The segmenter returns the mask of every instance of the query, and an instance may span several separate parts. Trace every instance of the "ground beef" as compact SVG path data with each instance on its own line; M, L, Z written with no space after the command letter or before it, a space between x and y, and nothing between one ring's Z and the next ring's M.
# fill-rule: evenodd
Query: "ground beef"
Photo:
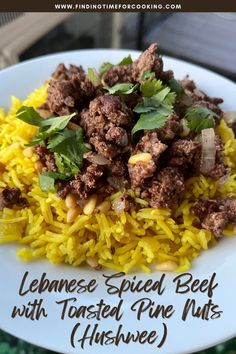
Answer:
M21 192L19 188L6 188L1 192L0 199L0 210L2 210L5 208L13 208L14 205L18 206L20 208L25 208L29 206L29 204L26 198L21 197Z
M177 204L181 194L184 190L184 179L183 175L179 169L172 167L166 167L155 175L150 183L150 187L143 191L141 195L143 197L147 197L150 199L149 203L151 207L155 208L162 207L168 207L172 208L173 206Z
M181 132L182 128L181 124L180 124L178 116L174 114L173 114L168 118L167 122L164 127L156 130L158 137L160 140L165 142L166 141L174 139L175 136L180 132Z
M156 76L160 78L160 75L163 71L163 62L162 58L157 55L158 48L159 50L158 44L155 43L150 45L148 49L143 52L138 58L138 59L134 61L132 67L133 71L132 73L133 79L138 82L141 78L142 74L146 71L151 71L155 72Z
M162 153L167 149L167 145L163 144L158 138L157 132L147 131L146 131L136 146L133 154L136 154L142 152L149 153L151 154L154 161L156 162Z
M120 157L119 157L112 159L109 164L110 165L105 166L106 170L107 181L111 187L112 186L114 190L118 190L122 188L128 187L128 170L126 161Z
M185 91L185 95L183 95L177 103L176 106L176 111L181 114L184 114L187 108L190 107L204 107L210 109L221 117L223 113L220 107L219 108L219 104L223 103L223 99L220 98L210 97L207 95L202 91L197 89L195 84L194 81L190 80L187 78L185 79L180 81L180 82L183 87ZM216 119L216 122L218 122L218 119Z
M125 129L120 127L116 127L114 126L110 128L109 128L105 136L105 138L107 141L122 147L127 146L129 142L127 133Z
M115 126L130 127L132 124L132 111L123 103L119 97L110 95L103 95L105 96L100 96L91 101L88 110L83 110L80 116L80 124L83 128L85 132L86 136L90 137L96 135L104 139L106 133L110 128Z
M106 166L107 172L108 170L108 175L118 176L120 177L124 176L126 178L128 174L127 165L126 161L120 157L118 157L110 161L109 165Z
M147 162L138 162L135 164L128 164L129 177L130 177L131 182L131 186L132 188L137 190L138 188L142 187L146 179L152 177L154 173L156 170L156 166L155 161L151 160Z
M89 191L95 188L98 180L103 174L103 169L102 167L98 165L93 164L89 166L88 166L85 172L81 176L81 180L84 184L86 186L86 190L90 190Z
M143 152L145 153L149 153L152 155L152 159L147 162L138 162L135 164L128 164L129 176L130 176L131 184L132 188L136 189L142 187L146 179L147 179L153 176L156 170L157 166L156 164L161 154L167 149L167 145L161 143L157 136L157 132L152 132L147 131L144 134L136 145L132 155L135 155Z
M112 159L120 154L128 152L127 151L127 149L123 148L119 148L117 145L113 144L111 144L105 141L97 136L93 136L95 137L91 137L89 141L93 146L96 151L97 152L106 158L111 160Z
M91 164L86 169L82 174L76 176L74 180L70 182L70 187L77 193L79 197L83 199L87 199L89 194L90 193L94 191L99 183L100 178L103 176L103 170L102 166Z
M181 86L186 90L191 91L189 92L193 92L196 88L195 82L192 80L187 79L189 78L184 78L186 79L180 80L180 82Z
M202 227L210 231L217 237L221 237L223 229L226 227L228 221L227 218L227 212L221 211L223 212L214 212L206 216L202 222Z
M48 150L46 146L36 145L34 149L37 154L40 157L40 161L46 166L43 168L43 172L49 171L50 172L56 172L57 170L57 168L55 164L54 154Z
M86 75L82 67L83 66L69 65L69 68L65 68L67 67L62 63L59 63L52 75L51 75L53 79L59 81L66 80L70 80L74 74L80 74L82 80L83 79L84 79Z
M140 93L136 92L133 93L129 95L125 95L123 98L123 100L128 107L133 110L136 105L142 101L142 97Z
M106 84L111 87L118 83L131 83L133 82L132 71L132 66L131 64L129 65L119 65L115 66L110 69L104 74L103 79Z
M229 198L219 198L217 199L205 199L201 200L192 208L192 212L199 218L202 227L210 231L217 237L221 237L224 228L229 224L236 224L236 200Z
M201 222L204 219L207 214L212 214L210 213L216 212L221 210L221 203L219 203L219 201L212 199L203 199L197 203L192 209L193 213L200 219Z
M132 125L132 112L119 97L110 95L103 95L105 96L100 96L91 101L88 110L82 110L80 117L80 124L83 128L86 136L88 137L90 142L98 153L109 159L111 159L120 154L126 153L129 149L129 141L127 133L125 129Z
M63 199L65 199L68 194L70 193L71 189L70 182L66 181L60 181L62 180L56 182L58 196Z
M225 165L224 160L224 154L223 152L224 148L224 144L220 137L216 135L215 139L216 153L215 165L214 169L207 174L207 176L211 177L217 180L218 179L228 174L229 172L229 168ZM196 163L199 164L199 162Z
M171 145L168 152L169 153L168 160L168 165L178 167L188 165L186 166L192 165L195 154L199 148L199 143L195 141L191 140L181 139L177 139L179 140L174 141Z
M80 108L86 106L86 104L95 94L95 88L90 80L87 79L82 69L71 65L69 69L64 69L62 66L57 68L57 69L53 75L53 77L49 82L49 86L47 92L47 99L45 103L38 109L48 110L52 114L62 115L66 115L76 111Z

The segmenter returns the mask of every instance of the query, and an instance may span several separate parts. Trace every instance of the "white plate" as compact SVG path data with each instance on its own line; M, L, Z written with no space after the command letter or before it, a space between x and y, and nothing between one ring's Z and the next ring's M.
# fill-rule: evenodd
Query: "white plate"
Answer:
M177 354L189 353L216 344L236 335L236 307L235 303L236 281L235 273L236 265L235 251L236 247L236 238L229 238L221 241L215 247L201 255L194 263L191 273L194 278L209 279L214 271L219 286L214 290L212 302L218 305L223 312L219 318L214 320L203 320L198 318L190 317L185 321L181 320L181 312L185 302L189 298L194 298L198 306L207 303L209 299L206 293L174 294L175 287L173 281L174 275L166 275L165 282L166 290L162 296L142 293L137 294L125 293L124 298L123 309L124 313L120 323L109 318L99 322L100 329L106 330L111 329L115 331L119 324L123 324L123 331L154 330L162 334L164 321L168 328L167 338L162 348L158 349L156 345L131 343L118 345L87 345L83 351L77 343L74 350L70 344L70 334L73 327L79 320L73 319L59 320L59 306L54 302L73 296L78 297L78 305L95 304L102 298L110 305L116 304L118 298L107 294L102 274L113 274L107 271L95 272L82 267L77 269L64 266L54 266L44 261L40 261L30 264L25 264L18 261L15 256L15 245L0 246L0 327L4 330L31 343L63 353L96 353L101 354L120 353L126 350L131 354L139 354L143 352ZM121 50L86 50L69 52L48 56L25 62L0 72L0 106L8 107L10 103L10 96L14 95L22 99L35 88L41 85L54 69L59 62L80 64L86 67L97 67L104 61L118 62L130 52L135 59L137 52ZM228 80L205 69L171 58L165 58L165 68L173 69L177 78L181 78L188 74L197 82L198 86L210 95L224 98L225 102L223 107L227 110L236 110L236 86ZM47 293L42 295L32 293L24 296L18 296L18 290L24 272L28 270L30 279L39 278L42 273L46 272L49 279L71 278L84 279L96 278L99 286L95 293L77 295ZM139 322L135 318L135 313L130 311L130 307L133 302L142 297L149 297L158 304L173 304L176 311L170 319L151 319L145 316ZM26 304L36 298L42 298L48 313L48 317L35 321L23 318L11 319L12 306ZM158 273L149 274L136 274L136 280L158 279L162 275ZM93 321L81 320L82 328ZM125 277L132 280L133 275Z

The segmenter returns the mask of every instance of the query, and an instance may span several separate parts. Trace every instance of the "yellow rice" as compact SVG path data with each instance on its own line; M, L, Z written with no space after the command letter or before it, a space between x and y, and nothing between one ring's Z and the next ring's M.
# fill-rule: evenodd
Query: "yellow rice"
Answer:
M37 174L34 169L34 164L38 158L35 154L31 159L24 156L23 151L30 138L35 134L36 128L25 123L15 118L15 114L22 104L35 107L39 106L46 99L46 86L34 91L23 103L13 96L12 101L12 106L7 115L0 109L0 162L6 166L6 171L1 174L0 188L9 187L17 187L21 189L23 197L27 198L30 204L29 208L19 210L5 208L0 214L0 243L14 242L24 246L18 249L17 254L22 260L27 261L45 257L52 263L67 263L73 266L79 266L89 258L96 259L99 265L118 271L130 272L134 267L149 272L151 264L169 261L177 263L177 271L185 271L190 268L192 260L215 243L214 236L207 230L199 229L194 226L195 217L190 213L193 197L198 198L204 196L210 198L229 195L236 197L236 142L232 132L223 121L217 128L217 132L225 142L225 161L232 170L232 174L226 183L221 187L217 181L202 176L190 178L186 183L186 190L182 203L173 211L165 209L152 209L147 207L147 202L141 199L134 192L128 191L140 206L139 211L123 212L119 217L114 211L110 210L106 213L97 213L90 215L79 215L73 223L66 223L67 208L64 201L55 194L42 192L39 187ZM225 236L230 236L234 234L234 230L230 228L224 231ZM182 216L183 224L178 224L172 219ZM122 192L118 192L109 199L113 200Z

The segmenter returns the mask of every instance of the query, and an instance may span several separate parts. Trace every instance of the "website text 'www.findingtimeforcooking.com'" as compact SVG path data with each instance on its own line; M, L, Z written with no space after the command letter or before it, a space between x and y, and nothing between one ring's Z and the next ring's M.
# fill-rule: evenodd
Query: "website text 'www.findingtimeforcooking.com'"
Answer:
M75 11L130 11L145 11L152 10L150 11L173 10L181 10L183 6L179 3L166 3L168 4L154 3L156 4L149 3L143 4L145 3L119 3L113 4L101 3L97 4L93 3L82 3L84 4L73 3L67 4L69 3L62 3L58 4L54 4L55 10L62 10L66 11L70 10Z

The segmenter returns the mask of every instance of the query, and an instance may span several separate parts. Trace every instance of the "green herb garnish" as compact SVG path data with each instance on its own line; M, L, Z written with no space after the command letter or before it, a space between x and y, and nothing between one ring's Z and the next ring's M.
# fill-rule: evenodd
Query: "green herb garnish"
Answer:
M117 84L111 87L106 86L106 87L103 88L106 89L110 94L115 95L128 95L132 93L138 88L138 84L134 85L130 83L120 83L122 84Z
M175 92L178 98L182 96L183 93L184 95L184 90L180 83L175 79L173 78L172 77L169 81L169 86L171 89L171 91Z
M117 64L115 64L115 65L109 62L106 62L102 63L99 69L99 73L100 77L102 76L108 71L115 66L124 65L128 65L133 63L132 59L130 55L128 55L128 56L124 58Z
M127 55L129 56L123 58L117 65L116 63L117 67L119 65L128 65L133 63L133 61L131 57L131 55Z
M154 79L152 80L147 80L140 85L140 90L145 97L150 97L154 95L160 91L163 87L162 81L160 80Z
M141 114L141 115L138 121L132 130L132 134L135 134L137 131L147 129L147 130L156 129L162 128L166 123L168 119L168 117L160 114L158 114L158 111L150 112L145 114Z
M17 112L16 117L21 120L31 125L38 126L39 128L39 133L34 137L33 137L28 145L33 145L38 144L42 142L46 139L53 135L57 132L62 130L66 127L70 120L74 117L76 113L73 113L70 115L56 117L52 117L47 119L43 119L34 109L33 107L22 106Z
M82 128L77 129L79 130L74 131L66 129L66 130L59 134L61 138L54 138L53 142L50 141L48 146L49 150L60 155L64 161L66 167L70 167L72 175L76 174L82 167L83 161L83 157L84 153L88 152L89 150L84 143L83 138L83 133Z
M113 64L108 62L104 62L103 65L102 63L99 69L99 73L101 77L102 76L109 70L114 66Z
M81 129L79 126L77 130L71 130L67 128L68 123L75 113L67 116L51 117L53 118L44 119L31 107L27 107L23 106L17 113L17 118L18 118L27 123L39 127L39 133L31 140L30 145L39 144L44 144L50 152L54 153L54 157L57 168L57 172L45 172L39 176L39 183L42 191L50 191L55 192L56 190L54 184L56 179L64 180L69 179L82 170L84 153L90 151L84 143L82 127Z
M93 68L88 68L87 75L88 79L95 85L93 86L98 86L100 84L100 80L99 75L95 69Z
M203 129L215 127L214 117L219 118L219 117L216 113L209 109L204 107L192 107L187 109L186 113L184 118L187 120L187 125L190 130L196 133L200 133Z
M43 192L56 192L56 189L54 184L55 182L55 178L51 177L50 174L51 173L46 172L39 175L39 183L40 187Z
M141 76L141 80L143 81L151 78L155 78L156 75L155 72L153 72L149 70L145 70L142 74Z
M169 87L165 87L160 80L152 79L154 80L149 80L140 85L140 90L143 94L143 100L138 104L134 107L134 112L141 114L141 115L135 126L133 128L131 133L133 134L140 130L147 129L157 129L161 128L167 123L168 117L173 111L173 107L176 97L175 93L173 93Z

